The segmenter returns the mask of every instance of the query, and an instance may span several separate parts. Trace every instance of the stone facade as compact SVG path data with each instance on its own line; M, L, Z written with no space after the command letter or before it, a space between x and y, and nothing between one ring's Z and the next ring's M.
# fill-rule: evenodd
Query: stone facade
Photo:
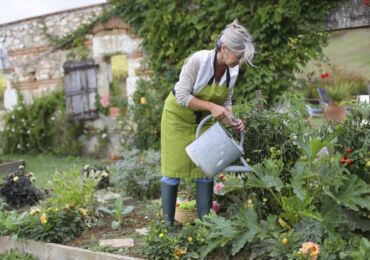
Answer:
M68 49L61 48L57 49L52 45L43 32L44 27L50 35L61 37L75 30L82 24L88 23L102 13L107 4L100 4L63 11L27 19L0 25L0 69L5 75L7 82L7 87L4 98L4 105L9 108L14 104L14 90L19 89L24 97L26 103L31 103L34 98L46 94L55 89L63 87L63 64L67 59ZM88 59L94 59L99 66L98 73L98 91L101 96L109 96L109 83L112 79L109 60L107 57L118 54L125 54L128 60L129 68L129 74L127 80L127 94L133 94L135 87L135 83L137 78L136 71L139 67L144 53L139 48L140 41L133 33L129 26L117 18L113 17L103 24L96 25L86 37L84 44L89 50Z

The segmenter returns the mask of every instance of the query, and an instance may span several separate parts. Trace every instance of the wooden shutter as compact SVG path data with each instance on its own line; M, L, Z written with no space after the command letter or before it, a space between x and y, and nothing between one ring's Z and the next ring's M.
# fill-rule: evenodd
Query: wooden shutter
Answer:
M65 92L67 113L68 113L69 117L75 120L79 120L94 119L98 117L98 112L95 106L95 102L97 93L97 69L98 65L92 60L86 60L84 61L71 61L64 63L63 67L64 69L64 78L65 84L64 88Z

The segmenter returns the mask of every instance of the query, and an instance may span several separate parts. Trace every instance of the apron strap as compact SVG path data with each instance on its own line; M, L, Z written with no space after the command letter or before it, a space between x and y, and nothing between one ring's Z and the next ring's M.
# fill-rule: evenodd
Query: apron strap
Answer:
M213 66L214 72L212 76L208 82L207 85L212 85L214 80L216 67L217 63L217 49L216 49L214 58L213 62ZM228 66L226 70L227 74L226 76L227 78L226 82L226 86L228 89L230 82L230 75L229 68Z

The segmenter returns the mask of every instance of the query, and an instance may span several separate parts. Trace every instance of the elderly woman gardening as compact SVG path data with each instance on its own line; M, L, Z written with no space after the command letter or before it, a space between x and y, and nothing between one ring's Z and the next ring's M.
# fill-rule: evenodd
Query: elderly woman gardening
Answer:
M223 30L216 43L216 48L212 50L201 50L191 55L184 63L178 81L165 101L161 124L161 168L162 174L161 183L162 205L164 217L169 226L173 226L174 220L178 187L181 178L196 178L196 198L197 208L199 219L209 213L213 197L213 180L205 177L201 170L194 165L184 150L195 138L195 130L200 120L210 113L218 120L224 119L226 123L240 131L244 130L244 124L240 119L233 123L232 116L232 98L233 90L239 71L239 65L245 62L251 65L255 49L248 31L235 20Z

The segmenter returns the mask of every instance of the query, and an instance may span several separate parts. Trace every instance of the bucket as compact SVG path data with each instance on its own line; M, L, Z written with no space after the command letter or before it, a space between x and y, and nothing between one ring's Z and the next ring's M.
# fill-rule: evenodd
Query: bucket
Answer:
M196 139L186 147L186 152L195 165L201 169L207 177L212 178L220 172L247 172L252 170L242 157L244 154L242 146L244 141L244 135L241 131L241 139L239 144L231 137L229 135L218 121L214 124L201 135L200 136L200 131L207 121L211 119L213 115L209 115L202 120L198 126L196 132ZM229 166L239 158L241 159L243 166Z

